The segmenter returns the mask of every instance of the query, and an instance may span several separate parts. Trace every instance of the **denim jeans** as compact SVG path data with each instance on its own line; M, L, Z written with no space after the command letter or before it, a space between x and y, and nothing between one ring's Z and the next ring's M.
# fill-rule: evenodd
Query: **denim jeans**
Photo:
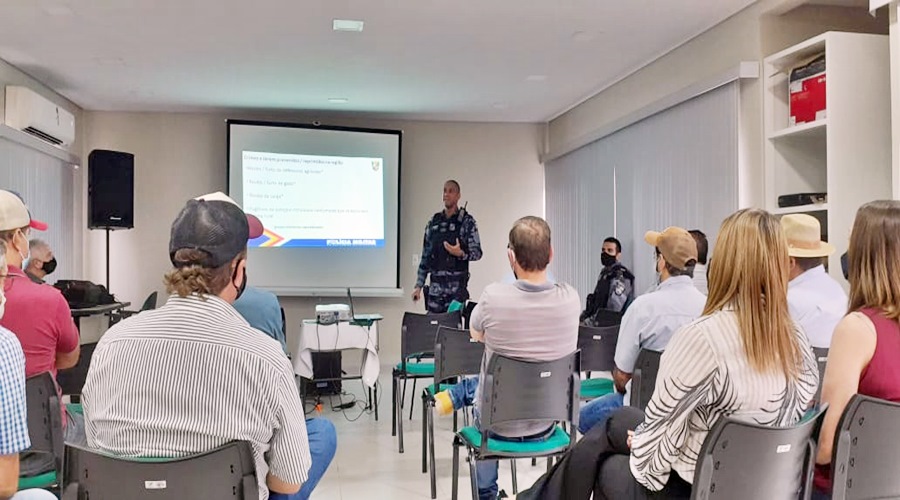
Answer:
M479 494L479 500L493 500L497 498L499 489L497 484L498 478L498 460L479 460L475 462L476 476ZM479 382L479 377L468 377L463 379L448 390L454 409L457 410L474 404L476 390ZM491 434L490 439L521 442L543 441L550 436L545 433L535 436L514 438ZM477 410L475 416L476 427L480 428L480 420Z
M286 494L270 492L269 500L305 500L309 498L320 480L324 475L334 456L337 444L336 431L333 424L328 420L323 418L306 419L306 424L310 450L312 461L307 480L296 494Z
M595 399L591 401L581 408L579 418L579 432L583 435L587 434L590 429L599 424L602 424L616 409L621 408L624 404L624 395L616 391Z

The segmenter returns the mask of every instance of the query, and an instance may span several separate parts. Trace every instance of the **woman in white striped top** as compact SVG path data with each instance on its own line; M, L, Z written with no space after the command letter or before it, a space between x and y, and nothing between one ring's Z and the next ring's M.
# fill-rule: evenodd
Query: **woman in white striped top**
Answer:
M595 499L645 498L688 498L700 449L709 431L723 416L733 416L763 425L782 426L796 423L808 408L818 384L818 371L806 335L791 321L787 306L788 260L787 245L777 218L762 210L741 210L728 217L721 227L709 277L709 294L703 317L677 330L663 355L653 395L644 414L633 408L624 408L603 425L589 432L558 466L531 490L539 495L519 498L588 498L592 491ZM595 470L590 485L580 476ZM633 435L624 435L638 423Z

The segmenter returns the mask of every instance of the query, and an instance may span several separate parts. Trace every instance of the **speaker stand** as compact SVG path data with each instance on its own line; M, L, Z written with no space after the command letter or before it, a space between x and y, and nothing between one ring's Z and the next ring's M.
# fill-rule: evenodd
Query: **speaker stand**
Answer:
M105 230L106 234L106 284L107 290L110 290L110 234L111 230L108 226Z

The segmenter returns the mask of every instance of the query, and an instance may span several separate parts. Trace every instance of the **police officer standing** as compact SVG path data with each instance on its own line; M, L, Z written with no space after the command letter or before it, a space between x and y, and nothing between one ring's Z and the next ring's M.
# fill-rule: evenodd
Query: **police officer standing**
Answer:
M417 280L412 297L414 301L420 300L424 288L427 312L442 313L447 311L453 299L463 303L470 297L467 288L469 277L469 262L479 260L482 256L480 240L475 219L463 208L459 209L460 185L454 180L448 180L443 186L443 196L444 210L435 214L428 223L425 230L423 250L417 275ZM429 286L424 287L426 279L430 273Z

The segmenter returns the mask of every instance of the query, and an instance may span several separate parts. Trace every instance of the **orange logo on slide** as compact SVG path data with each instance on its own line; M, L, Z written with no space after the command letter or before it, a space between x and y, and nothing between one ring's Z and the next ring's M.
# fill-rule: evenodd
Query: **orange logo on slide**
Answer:
M275 247L284 242L285 240L283 237L265 228L262 237L268 238L258 246L263 247Z

